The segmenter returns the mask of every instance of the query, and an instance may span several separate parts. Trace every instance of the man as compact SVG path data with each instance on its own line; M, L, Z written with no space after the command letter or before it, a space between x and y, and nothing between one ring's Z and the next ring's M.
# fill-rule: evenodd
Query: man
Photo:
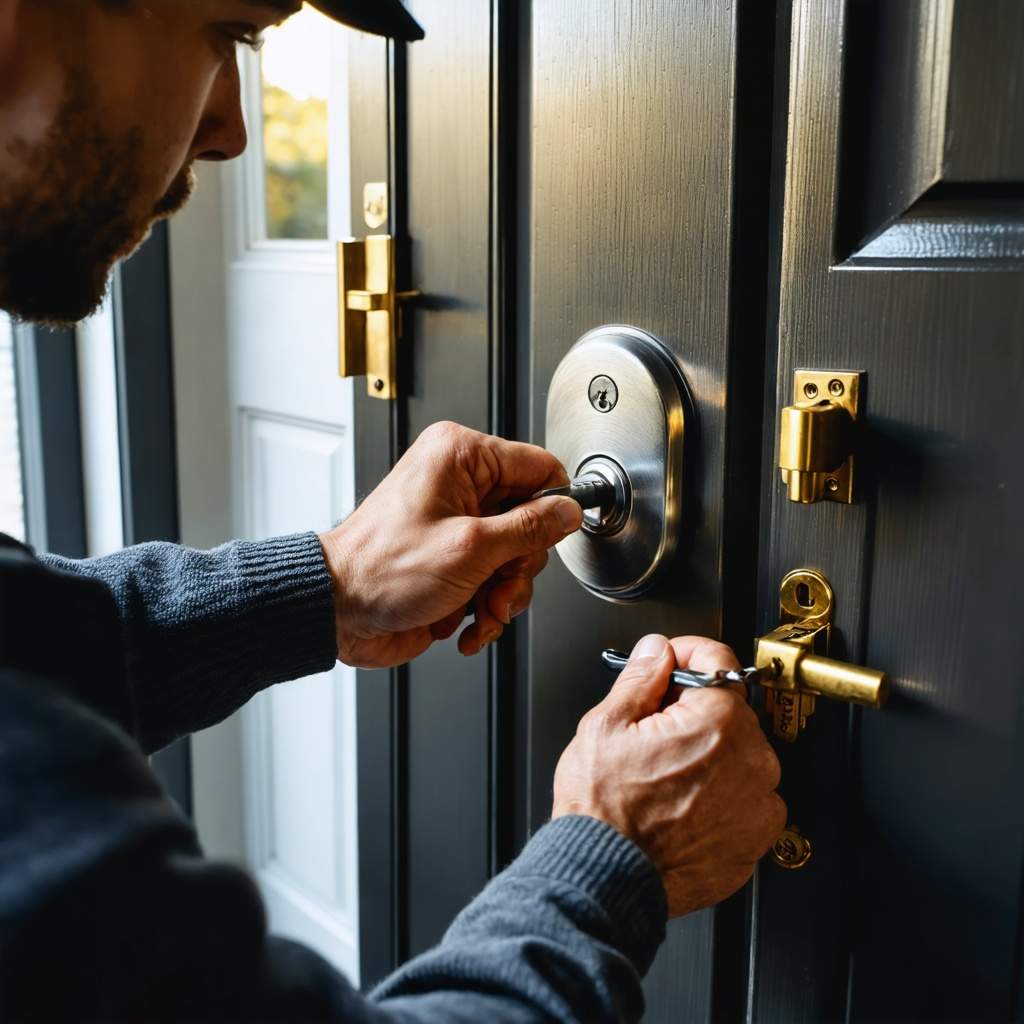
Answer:
M660 710L675 665L707 670L737 666L729 649L704 638L645 637L606 699L583 719L555 774L552 820L457 919L438 948L406 965L365 999L311 951L267 936L259 897L243 872L202 860L192 829L165 798L143 755L229 714L259 689L327 668L336 658L361 666L397 665L458 632L462 654L475 655L527 606L550 547L581 526L581 511L570 499L529 496L566 478L564 469L544 450L441 423L424 433L367 501L337 529L199 552L150 544L108 558L77 562L34 554L5 537L0 549L0 1018L96 1020L585 1021L636 1020L642 1013L641 983L670 917L712 904L742 886L784 822L776 760L740 693L695 691ZM298 6L282 0L0 0L0 306L25 319L70 324L90 312L103 295L110 267L187 198L193 161L236 157L245 146L234 49ZM358 27L414 38L419 29L396 0L324 0L318 6Z

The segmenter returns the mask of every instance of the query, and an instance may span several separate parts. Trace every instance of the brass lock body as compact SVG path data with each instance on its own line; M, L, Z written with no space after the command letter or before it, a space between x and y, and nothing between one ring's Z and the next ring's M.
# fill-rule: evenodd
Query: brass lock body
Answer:
M814 570L802 569L787 574L780 587L780 626L756 641L755 664L757 668L774 668L774 673L763 680L766 712L771 716L775 735L790 742L794 742L815 709L816 698L822 697L881 710L888 697L889 681L885 673L835 660L826 656L833 618L834 601L832 588L824 576Z
M850 504L853 498L854 454L854 430L859 411L861 374L847 371L797 370L794 376L794 404L783 408L780 417L779 466L789 499L802 505L826 500Z
M605 505L584 511L583 528L556 546L561 560L588 591L609 601L630 601L647 592L676 553L682 514L683 490L683 445L686 422L685 384L675 357L660 341L639 328L612 324L592 330L575 343L555 370L548 392L545 445L559 458L572 478L601 480L613 499Z

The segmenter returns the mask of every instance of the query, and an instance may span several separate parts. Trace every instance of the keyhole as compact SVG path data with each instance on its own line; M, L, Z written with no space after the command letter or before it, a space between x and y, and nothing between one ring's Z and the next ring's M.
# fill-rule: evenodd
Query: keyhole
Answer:
M808 584L804 582L799 582L795 589L796 602L803 608L810 609L814 607L815 601L812 595Z
M598 397L598 405L602 410L606 408L608 404L607 399L607 389L603 389L605 390L600 391Z

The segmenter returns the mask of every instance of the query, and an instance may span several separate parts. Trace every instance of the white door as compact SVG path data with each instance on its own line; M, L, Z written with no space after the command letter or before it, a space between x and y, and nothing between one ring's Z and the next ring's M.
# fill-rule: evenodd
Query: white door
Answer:
M270 33L261 54L246 52L240 57L250 145L241 161L199 168L201 184L191 206L171 225L181 517L184 542L205 548L236 535L253 539L331 526L353 506L352 385L337 376L335 240L349 234L346 32L309 8ZM242 861L254 872L268 906L271 930L308 943L359 983L354 672L338 665L330 673L271 688L230 721L193 739L194 808L201 839L209 855Z

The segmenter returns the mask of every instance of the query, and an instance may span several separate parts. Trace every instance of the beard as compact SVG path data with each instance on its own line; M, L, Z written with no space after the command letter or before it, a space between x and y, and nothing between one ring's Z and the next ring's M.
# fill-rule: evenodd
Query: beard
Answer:
M95 312L105 297L112 268L117 261L130 255L148 236L154 222L171 215L186 204L195 184L190 166L180 172L165 195L145 215L137 213L143 173L144 148L142 127L132 128L120 138L112 138L104 131L87 75L81 72L71 75L62 105L45 139L33 146L16 139L9 151L28 169L16 184L0 182L0 307L17 319L59 327L69 326Z

